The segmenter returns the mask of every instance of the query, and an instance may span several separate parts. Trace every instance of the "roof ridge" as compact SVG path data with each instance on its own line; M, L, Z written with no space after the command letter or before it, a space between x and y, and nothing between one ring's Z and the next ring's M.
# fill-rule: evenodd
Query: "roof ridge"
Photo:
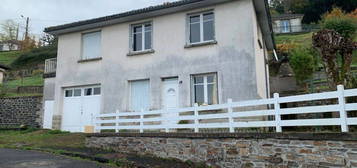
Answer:
M58 30L70 27L79 26L93 23L98 22L107 21L113 19L139 14L150 12L157 10L163 9L185 5L202 1L206 1L204 0L178 0L180 1L169 2L165 2L161 4L157 5L150 6L143 8L131 10L124 12L116 14L108 15L106 16L89 19L74 22L60 25L56 26L53 26L45 28L44 32L49 32Z

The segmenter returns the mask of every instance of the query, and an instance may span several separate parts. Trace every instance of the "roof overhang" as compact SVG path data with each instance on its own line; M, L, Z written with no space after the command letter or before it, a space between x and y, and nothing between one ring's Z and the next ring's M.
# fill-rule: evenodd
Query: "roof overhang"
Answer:
M275 42L272 25L271 17L269 9L268 1L266 0L253 0L255 7L257 18L261 28L262 32L266 45L267 49L273 51L271 50L275 50Z
M57 26L45 28L44 32L54 35L58 35L82 31L99 28L105 26L140 20L143 20L155 17L178 12L187 11L219 4L235 0L184 0L165 5L166 4L127 12L119 14L103 17L87 20ZM269 12L267 0L253 0L255 6L255 10L258 18L258 21L262 29L263 34L266 45L269 51L275 49L275 43L273 37L270 12Z
M10 69L8 66L2 65L0 63L0 71L1 71L5 72L3 71L8 70Z

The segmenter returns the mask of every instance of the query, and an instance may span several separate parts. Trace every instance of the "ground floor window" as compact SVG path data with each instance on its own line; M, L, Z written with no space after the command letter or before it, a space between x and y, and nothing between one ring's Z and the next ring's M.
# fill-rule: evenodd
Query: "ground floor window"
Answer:
M150 93L149 80L142 80L138 81L130 81L130 98L131 104L130 102L131 110L135 111L146 110L148 110L150 107Z
M193 84L192 89L193 99L193 103L197 103L199 105L207 105L218 104L218 97L217 92L218 94L217 85L217 76L214 72L214 74L196 75L192 75L192 83Z

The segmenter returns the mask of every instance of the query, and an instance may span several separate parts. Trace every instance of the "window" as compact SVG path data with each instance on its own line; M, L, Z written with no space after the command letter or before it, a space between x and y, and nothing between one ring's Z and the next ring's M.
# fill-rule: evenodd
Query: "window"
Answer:
M74 89L74 96L77 97L81 96L81 91L83 90L79 89Z
M197 75L193 76L193 99L194 103L196 103L200 105L209 105L216 104L218 103L218 99L217 92L218 94L217 87L217 79L216 74L210 74L206 75Z
M131 29L131 44L132 42L131 49L133 51L143 51L152 49L152 24L150 23L144 23L146 24L133 25Z
M150 99L149 84L149 80L143 80L139 81L131 81L130 84L131 106L131 110L138 111L143 110L141 109L148 110L150 106Z
M194 43L199 43L212 41L215 39L214 26L214 13L212 12L207 12L205 13L204 13L192 15L189 16L189 41L191 44Z
M93 94L96 95L100 95L101 93L101 88L97 87L99 88L94 88L93 90Z
M72 97L73 95L73 90L65 90L65 97Z
M101 32L94 32L90 33L87 33L82 35L82 58L83 60L99 58L101 57Z
M92 88L86 88L84 91L84 95L87 96L91 96L92 94Z

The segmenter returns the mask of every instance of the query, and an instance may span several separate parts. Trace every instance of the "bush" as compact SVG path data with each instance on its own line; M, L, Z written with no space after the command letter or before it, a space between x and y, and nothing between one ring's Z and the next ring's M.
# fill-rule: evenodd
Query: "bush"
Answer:
M289 58L289 61L295 75L295 77L299 84L301 84L305 81L312 78L312 77L314 70L315 63L313 54L311 53L311 49L302 48L298 48L291 51Z
M329 13L325 14L321 24L321 27L325 29L334 30L344 37L347 38L352 38L355 34L357 30L357 20L352 14L348 15L344 13L341 9L337 8L335 8Z
M30 67L39 64L43 64L45 60L51 58L55 58L57 55L57 46L46 46L44 47L36 48L22 54L11 64L12 69L13 68L21 68Z
M46 133L49 134L68 134L69 132L68 131L54 130L50 130Z

